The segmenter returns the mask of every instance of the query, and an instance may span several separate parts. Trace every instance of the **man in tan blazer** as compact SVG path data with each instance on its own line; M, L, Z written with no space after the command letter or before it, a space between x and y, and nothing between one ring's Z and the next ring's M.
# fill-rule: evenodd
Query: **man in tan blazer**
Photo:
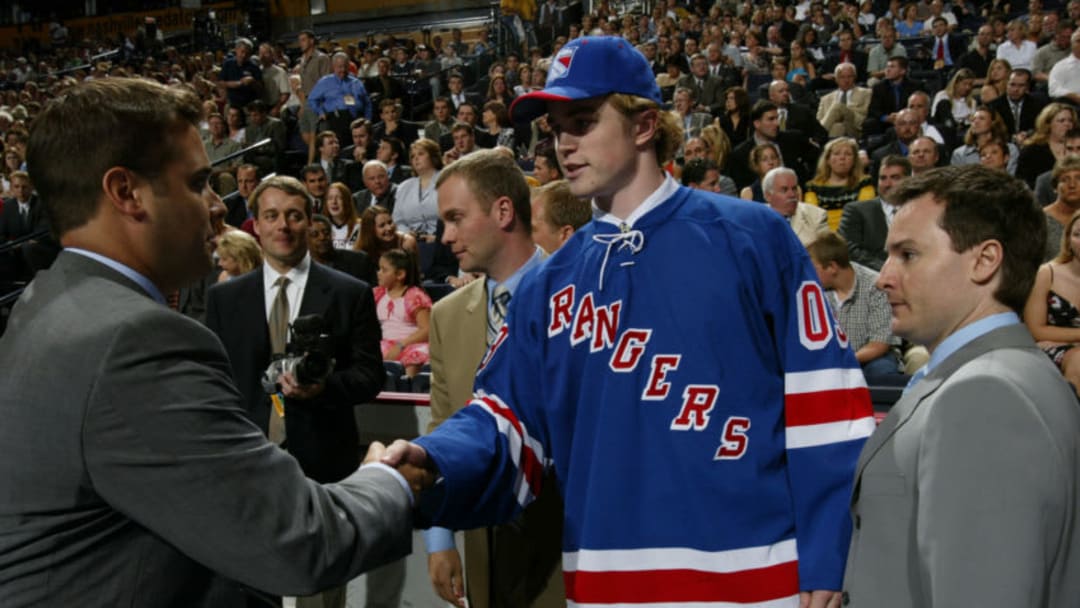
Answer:
M868 88L856 86L856 67L850 63L841 63L836 68L834 74L838 88L821 98L818 108L817 119L828 132L830 137L861 137L862 123L867 117L872 92Z
M439 213L445 224L443 241L458 257L461 270L486 274L486 278L474 280L438 302L432 311L429 340L431 368L431 431L472 399L475 373L490 343L498 335L505 309L522 277L543 262L544 252L531 240L531 196L522 171L510 160L493 151L479 151L445 168L438 182ZM514 606L543 608L566 605L560 564L562 512L559 494L552 492L529 506L513 524L465 532L465 548L467 589L463 589L461 559L449 531L435 528L425 533L430 575L437 595L460 607L466 594L471 608Z
M793 170L783 167L778 167L769 171L763 179L762 184L764 196L768 205L787 219L790 226L804 246L816 240L821 233L829 231L826 211L816 206L800 202L801 192L798 185L798 178Z

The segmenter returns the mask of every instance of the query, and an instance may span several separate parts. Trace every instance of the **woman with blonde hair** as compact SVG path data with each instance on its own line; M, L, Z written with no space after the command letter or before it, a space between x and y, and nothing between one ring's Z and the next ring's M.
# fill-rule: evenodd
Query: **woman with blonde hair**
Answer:
M255 238L246 232L234 229L225 231L217 240L217 246L216 253L221 271L218 277L218 282L223 282L251 271L260 266L262 262L261 248Z
M1047 354L1074 388L1080 387L1080 349L1074 348L1080 341L1080 260L1077 254L1080 249L1080 210L1070 216L1061 238L1058 254L1054 259L1040 267L1023 312L1024 322L1040 348Z
M732 144L726 133L718 123L714 121L714 123L708 125L702 129L700 137L706 143L708 152L707 156L711 160L719 167L724 167L732 148Z
M1006 93L1006 88L1009 75L1011 73L1012 67L1008 60L995 58L989 64L984 84L980 91L979 98L980 103L985 105L1000 97Z
M872 199L876 197L876 191L859 158L857 142L853 138L845 137L832 140L825 147L819 159L815 175L806 185L804 199L806 203L818 206L827 210L830 230L837 230L844 206L852 202Z
M360 223L352 197L352 192L345 183L335 182L328 187L325 207L326 215L331 223L331 235L333 247L337 249L351 249L357 240L360 232Z
M1059 102L1054 102L1049 104L1041 111L1036 119L1034 133L1023 143L1017 163L1016 176L1024 180L1033 189L1036 178L1066 156L1064 143L1067 133L1077 126L1077 112L1072 106Z
M975 75L973 71L967 68L958 69L944 89L940 91L935 95L931 104L934 121L943 125L952 125L955 132L961 132L969 126L976 107L973 91L974 87Z

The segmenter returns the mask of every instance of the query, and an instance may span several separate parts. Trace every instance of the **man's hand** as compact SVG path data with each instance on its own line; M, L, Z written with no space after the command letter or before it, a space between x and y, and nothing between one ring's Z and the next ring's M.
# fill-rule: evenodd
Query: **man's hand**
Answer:
M288 398L303 400L313 399L321 394L325 388L325 383L306 385L299 384L291 372L287 372L280 375L278 379L282 394Z
M389 466L395 467L404 476L415 493L419 492L430 487L434 484L437 474L437 470L422 447L413 443L400 439L395 441L385 450L379 461Z
M369 446L369 448L363 460L362 464L369 464L379 462L381 458L386 452L386 446L380 442L374 440Z
M465 607L463 584L463 576L461 558L456 548L432 553L428 555L428 564L429 574L434 590L440 598L456 606Z
M840 608L842 593L837 591L820 590L800 592L800 599L799 608Z

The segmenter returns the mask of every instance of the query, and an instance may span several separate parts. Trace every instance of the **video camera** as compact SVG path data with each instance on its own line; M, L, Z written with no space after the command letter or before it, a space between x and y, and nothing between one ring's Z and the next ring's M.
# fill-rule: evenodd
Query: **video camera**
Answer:
M335 361L332 355L333 345L324 319L318 314L299 316L289 327L289 336L284 355L273 360L265 371L261 381L264 390L269 394L277 393L280 389L277 380L282 373L291 372L299 385L317 384L325 381L334 369Z

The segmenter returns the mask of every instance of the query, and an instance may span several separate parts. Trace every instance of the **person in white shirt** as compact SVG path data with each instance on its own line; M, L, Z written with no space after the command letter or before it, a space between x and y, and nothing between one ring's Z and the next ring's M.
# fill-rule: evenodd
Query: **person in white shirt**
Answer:
M1080 104L1080 28L1071 35L1071 54L1054 65L1050 72L1048 80L1048 91L1050 96L1054 98L1066 98L1074 104Z
M1038 45L1027 39L1028 27L1023 21L1014 20L1007 25L1007 40L999 45L996 52L996 58L1007 60L1013 69L1019 68L1030 69Z

